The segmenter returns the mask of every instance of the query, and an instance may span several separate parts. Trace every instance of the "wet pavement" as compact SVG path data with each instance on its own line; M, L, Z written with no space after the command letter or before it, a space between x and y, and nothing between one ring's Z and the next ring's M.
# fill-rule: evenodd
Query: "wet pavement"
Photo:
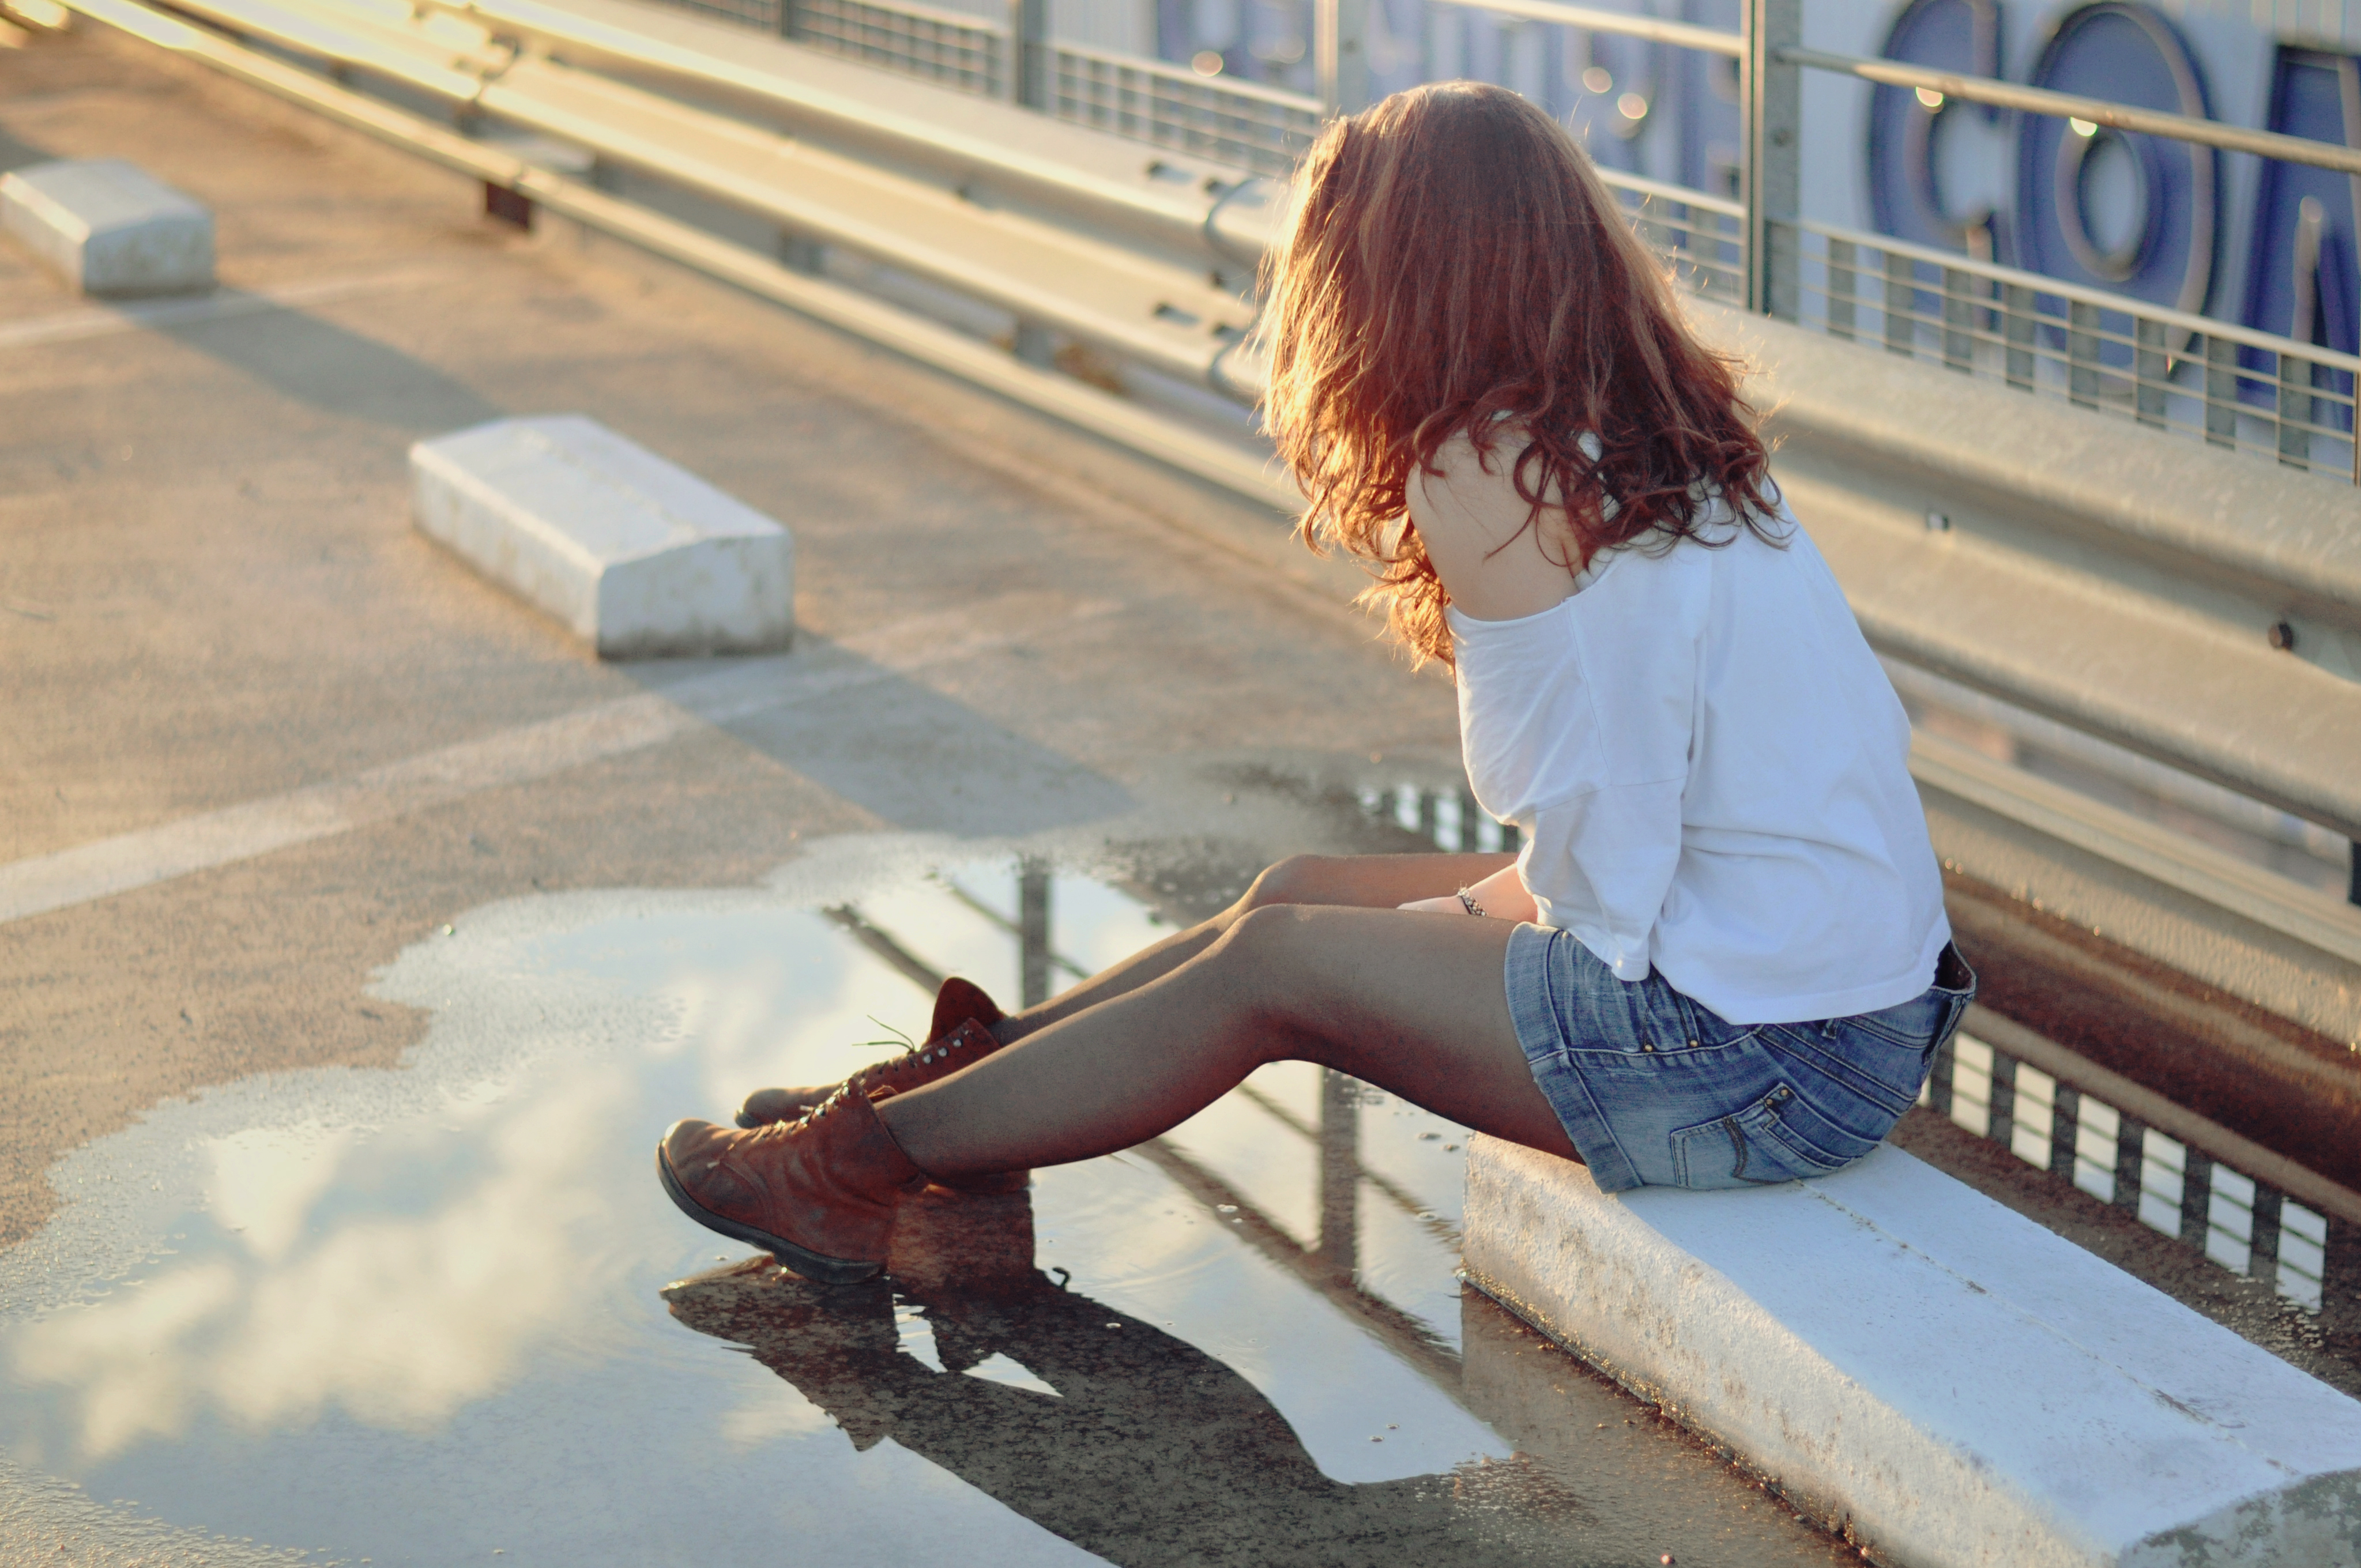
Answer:
M750 1087L838 1075L924 1023L931 976L958 971L1012 999L1118 958L1169 929L1148 874L1067 875L1015 857L920 870L889 840L825 840L757 890L581 893L519 898L473 912L407 949L370 986L374 1000L427 1010L429 1032L400 1070L328 1069L228 1084L74 1153L54 1174L65 1204L31 1241L0 1256L0 1449L26 1482L73 1485L114 1530L176 1543L174 1561L233 1561L252 1549L368 1563L739 1562L786 1552L862 1563L1543 1563L1765 1564L1841 1561L1844 1551L1454 1280L1462 1163L1458 1127L1307 1064L1280 1064L1154 1145L1038 1175L1029 1194L920 1201L895 1234L891 1282L818 1288L683 1222L649 1174L647 1151L675 1115L727 1112Z

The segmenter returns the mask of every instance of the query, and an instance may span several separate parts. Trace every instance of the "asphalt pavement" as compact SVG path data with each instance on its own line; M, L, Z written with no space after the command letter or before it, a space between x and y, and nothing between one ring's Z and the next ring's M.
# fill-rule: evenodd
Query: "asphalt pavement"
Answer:
M169 1099L261 1070L395 1061L421 1022L359 996L368 973L464 909L537 888L743 884L828 835L892 828L986 839L1066 833L1076 842L1232 828L1236 771L1392 760L1447 767L1456 747L1448 685L1411 674L1345 602L1351 584L1286 542L1284 523L889 355L559 223L525 234L481 216L480 188L243 88L90 27L0 55L0 168L56 157L127 157L214 209L223 290L211 310L93 313L11 246L0 245L0 862L20 862L273 802L711 673L728 661L603 665L551 620L473 575L411 529L404 452L412 441L511 412L584 411L786 523L798 541L799 661L875 658L887 673L855 695L727 725L688 724L657 744L489 776L454 799L390 807L374 821L0 923L0 1247L24 1239L53 1206L42 1175L56 1157Z

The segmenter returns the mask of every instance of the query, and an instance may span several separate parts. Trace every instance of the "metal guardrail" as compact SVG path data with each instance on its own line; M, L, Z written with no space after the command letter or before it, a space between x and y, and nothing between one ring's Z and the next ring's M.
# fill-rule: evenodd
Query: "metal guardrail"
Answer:
M1439 0L1444 4L1584 32L1609 34L1737 60L1754 165L1740 204L1602 170L1652 239L1693 288L1844 337L1879 342L1891 350L2297 467L2361 480L2361 445L2354 440L2357 357L2135 299L1796 217L1792 134L1800 71L1821 71L1949 99L2360 175L2361 150L2127 104L1800 46L1796 0L1748 0L1746 28L1736 33L1553 0ZM1057 61L1055 94L1038 106L1053 115L1271 176L1284 174L1312 139L1323 111L1365 100L1345 79L1356 50L1354 0L1322 0L1314 75L1334 86L1325 99L1040 39ZM812 37L809 41L876 65L948 80L922 51L862 48ZM960 20L1001 60L1017 46L1011 23L970 16ZM859 0L862 11L907 10L914 18L948 16L903 0ZM1010 75L997 66L973 90L1005 92ZM816 7L853 4L853 0L800 0Z

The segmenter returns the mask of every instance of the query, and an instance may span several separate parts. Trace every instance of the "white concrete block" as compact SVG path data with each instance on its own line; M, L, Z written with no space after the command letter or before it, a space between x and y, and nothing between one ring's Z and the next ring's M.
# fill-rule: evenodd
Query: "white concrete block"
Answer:
M1777 1481L1807 1508L1905 1568L2351 1567L2361 1561L2361 1406L2089 1254L1889 1145L1832 1178L1730 1193L1654 1189L1602 1196L1583 1167L1484 1137L1470 1140L1464 1255L1469 1278L1538 1327Z
M772 651L787 646L793 631L793 541L782 525L581 415L503 419L417 444L411 452L415 525L490 577L554 615L609 658Z
M214 226L207 208L123 159L57 161L23 168L0 176L0 226L30 249L40 260L83 294L129 297L204 291L214 285Z

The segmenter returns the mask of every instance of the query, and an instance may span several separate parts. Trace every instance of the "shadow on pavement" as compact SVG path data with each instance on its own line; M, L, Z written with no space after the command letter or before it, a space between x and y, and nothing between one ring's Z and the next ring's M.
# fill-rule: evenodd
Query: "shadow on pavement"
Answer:
M1020 837L1120 817L1137 804L1125 785L1082 762L1034 740L928 683L994 657L1006 643L1000 624L1018 610L1038 610L1050 634L1061 608L1032 603L1044 596L1006 596L943 620L939 644L906 648L890 662L824 636L800 630L788 654L625 663L612 666L649 692L726 729L734 739L895 828L967 838Z
M1574 1564L1589 1521L1585 1507L1528 1464L1476 1462L1445 1473L1356 1486L1325 1476L1280 1414L1245 1376L1189 1343L1058 1284L1034 1267L1030 1197L956 1197L933 1191L909 1206L895 1237L891 1278L849 1288L816 1287L759 1257L666 1287L673 1317L690 1328L743 1347L833 1420L859 1452L891 1439L1063 1539L1127 1568L1210 1564ZM904 1349L895 1294L930 1326L940 1371ZM970 1374L988 1363L1013 1364L1054 1393Z
M892 674L872 684L733 723L730 730L743 741L900 829L969 837L1016 837L1115 817L1132 809L1135 801L1121 784L1079 762L1044 747L917 679Z
M4 128L0 128L0 172L51 159L55 155L34 144L18 139Z
M500 417L506 411L433 367L393 348L298 309L280 306L252 313L238 313L158 327L172 338L272 388L286 398L335 417L362 421L414 434L438 433Z

